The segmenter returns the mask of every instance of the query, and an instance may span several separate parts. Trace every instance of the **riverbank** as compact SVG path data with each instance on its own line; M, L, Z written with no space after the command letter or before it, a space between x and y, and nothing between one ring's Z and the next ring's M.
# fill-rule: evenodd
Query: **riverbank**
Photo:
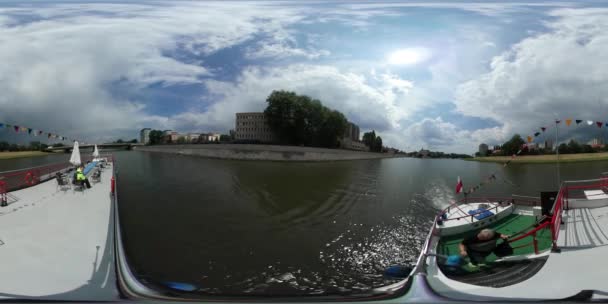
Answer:
M559 163L574 162L604 161L608 161L608 152L603 152L601 153L589 153L569 154L565 154L559 155ZM512 160L512 163L557 163L557 156L553 154L551 155L529 155L519 156L513 159ZM472 161L487 162L494 162L503 163L511 159L511 157L507 156L493 156L489 157L478 157L467 159Z
M45 156L50 154L46 152L36 151L18 151L16 152L0 152L0 159L8 159L21 158L32 157Z
M311 162L322 161L330 161L351 160L374 159L400 157L393 154L355 151L348 150L289 146L263 145L239 144L196 144L194 145L164 145L137 147L137 151L169 153L183 155L191 155L209 158L239 160L292 161L307 161Z

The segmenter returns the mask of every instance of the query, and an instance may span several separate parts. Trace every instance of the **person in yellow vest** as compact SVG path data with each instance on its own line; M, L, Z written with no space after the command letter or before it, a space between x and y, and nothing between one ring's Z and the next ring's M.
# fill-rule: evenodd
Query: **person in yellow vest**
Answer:
M84 185L88 188L91 188L90 182L89 182L88 178L84 175L82 166L78 168L76 172L76 181Z

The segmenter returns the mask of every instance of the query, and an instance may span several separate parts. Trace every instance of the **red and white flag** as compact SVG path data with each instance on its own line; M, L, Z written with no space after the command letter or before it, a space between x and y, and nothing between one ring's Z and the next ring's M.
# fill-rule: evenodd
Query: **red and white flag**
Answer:
M458 178L456 188L456 194L460 193L461 191L462 193L463 185L462 181L459 175Z

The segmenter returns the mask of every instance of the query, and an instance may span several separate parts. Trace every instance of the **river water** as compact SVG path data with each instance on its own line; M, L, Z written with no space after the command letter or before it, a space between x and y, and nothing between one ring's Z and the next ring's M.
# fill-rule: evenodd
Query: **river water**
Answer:
M129 262L138 276L150 284L160 284L166 281L186 282L199 286L202 292L228 294L291 294L351 293L395 282L382 276L382 270L388 265L414 263L435 213L451 199L455 199L454 188L458 175L462 179L466 188L474 185L493 172L497 172L497 180L483 187L476 195L504 195L517 194L538 196L540 191L557 190L556 168L555 164L511 165L505 168L500 164L455 160L403 158L319 163L298 163L214 160L194 157L131 151L116 151L119 203L125 244ZM608 169L608 162L567 163L560 166L562 179L594 178ZM0 170L16 169L44 163L68 160L69 155L62 154L41 158L21 159L0 161Z

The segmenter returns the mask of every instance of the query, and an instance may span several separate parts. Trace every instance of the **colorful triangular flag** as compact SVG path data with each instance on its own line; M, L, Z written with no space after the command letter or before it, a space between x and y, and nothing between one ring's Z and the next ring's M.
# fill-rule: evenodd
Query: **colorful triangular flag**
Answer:
M527 136L528 143L531 143L532 141L532 137L531 136Z
M545 127L541 127L542 132L545 132L546 128Z
M31 134L33 130L34 129L28 128L27 127L28 134L30 134L31 136Z
M581 120L577 120L579 119L575 120L577 125L581 123L583 121Z
M593 123L593 121L588 120L587 123L588 125L592 125Z
M16 131L18 133L20 129L20 127L18 126L14 126L15 133Z
M0 122L0 128L4 127L3 126L2 122L1 124Z
M558 124L562 121L560 120L555 120L555 123Z
M599 127L597 128L601 128L603 124L603 122L598 122L600 121L596 122L596 125Z
M572 119L566 119L565 121L567 126L570 126L571 122L572 124Z
M540 135L540 132L537 132L533 135L536 137Z

